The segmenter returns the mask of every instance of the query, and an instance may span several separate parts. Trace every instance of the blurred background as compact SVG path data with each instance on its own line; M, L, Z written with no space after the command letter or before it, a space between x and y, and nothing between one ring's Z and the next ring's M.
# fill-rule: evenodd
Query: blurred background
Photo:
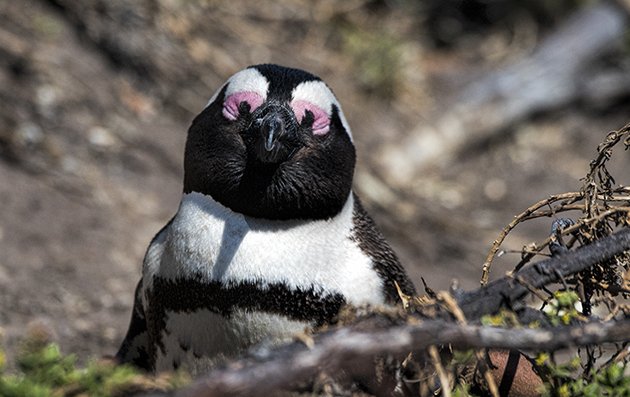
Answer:
M354 186L420 288L422 276L432 289L446 289L454 278L465 288L477 287L486 253L501 228L525 208L551 194L577 190L604 135L630 121L630 35L628 29L629 1L531 0L349 0L225 1L143 0L0 0L0 333L9 352L27 325L35 320L49 325L65 350L86 357L114 353L126 330L142 257L151 238L175 212L181 195L183 149L188 125L228 76L248 65L269 62L305 69L323 78L335 92L352 127L359 158ZM513 250L545 238L552 220L544 219L518 227L503 248ZM628 152L619 151L611 169L618 183L630 183ZM519 253L508 253L493 265L493 277L502 275L518 261Z

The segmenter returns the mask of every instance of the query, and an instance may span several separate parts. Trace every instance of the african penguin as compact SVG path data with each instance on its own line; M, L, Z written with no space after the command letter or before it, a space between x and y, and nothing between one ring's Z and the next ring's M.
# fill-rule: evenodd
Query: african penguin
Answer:
M152 240L144 257L142 277L138 285L129 329L117 355L118 360L152 371L171 370L183 365L192 370L239 354L258 342L278 343L309 327L330 323L344 304L395 305L399 298L395 284L406 294L415 294L414 287L397 258L352 190L355 150L350 129L337 100L328 86L317 77L305 71L268 64L248 67L233 75L212 97L206 107L193 121L188 133L185 151L183 196L177 213Z

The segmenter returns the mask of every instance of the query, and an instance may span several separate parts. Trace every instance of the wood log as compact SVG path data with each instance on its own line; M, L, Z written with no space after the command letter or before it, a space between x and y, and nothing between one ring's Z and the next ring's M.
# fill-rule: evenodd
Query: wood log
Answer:
M542 41L531 55L499 70L493 70L477 79L467 87L452 102L441 107L444 111L435 118L424 121L411 132L408 137L386 148L385 158L404 158L406 171L400 169L396 162L391 163L388 172L397 186L406 187L424 167L436 164L445 164L469 145L488 139L493 135L502 133L519 122L533 115L553 111L575 102L592 101L597 104L606 103L611 98L618 98L630 94L630 78L627 70L613 72L594 68L594 63L604 55L619 48L629 20L627 10L610 2L600 2L592 6L583 8Z

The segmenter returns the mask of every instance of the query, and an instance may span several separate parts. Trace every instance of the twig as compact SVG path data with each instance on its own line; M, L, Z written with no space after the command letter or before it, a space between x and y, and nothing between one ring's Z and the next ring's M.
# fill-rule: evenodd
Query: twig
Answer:
M624 126L624 127L617 131L613 131L609 133L604 141L597 148L598 155L590 164L590 169L585 178L585 185L592 183L595 183L596 177L599 173L600 170L610 158L612 148L625 136L630 135L630 122Z
M482 278L481 282L482 286L487 284L491 263L493 261L500 246L509 232L520 222L538 217L552 215L545 210L543 215L535 211L530 213L530 209L536 207L540 208L542 203L548 201L552 202L557 200L553 200L556 196L552 196L551 198L538 202L516 217L509 225L504 228L499 237L495 240L488 256L482 267ZM580 219L573 225L559 231L561 235L568 235L578 230L584 226L593 224L607 218L616 213L627 213L630 219L630 207L615 207L602 212L597 215L590 218ZM517 271L534 256L534 254L539 252L551 243L555 236L551 235L539 244L534 244L531 250L526 252L527 255L520 261L515 270ZM573 192L565 194L569 195L577 194Z
M558 275L565 277L579 272L597 263L603 262L630 249L630 228L626 228L610 236L605 237L579 249L538 262L527 266L515 274L525 283L535 288L539 288L545 285L560 281ZM486 314L496 313L501 307L508 307L528 294L529 289L510 278L504 278L494 281L483 287L471 292L462 294L458 302L467 319L477 319Z
M447 374L442 364L438 350L436 346L433 345L428 347L428 350L431 361L435 368L439 378L440 379L442 394L445 397L451 397L451 388L449 379Z
M630 132L630 123L619 130L610 132L604 141L597 147L598 155L590 164L589 172L584 178L584 184L580 192L570 192L551 196L534 204L518 215L503 229L493 243L489 252L482 266L482 276L480 282L482 286L488 284L491 265L501 245L509 233L521 222L538 217L552 216L560 212L579 210L588 215L586 220L581 220L582 224L591 224L590 220L599 219L609 216L607 211L628 212L627 207L620 207L609 209L606 204L610 202L625 202L630 201L628 194L630 187L622 186L613 189L611 185L614 181L608 172L605 166L611 155L612 148L625 137L624 146L628 143ZM563 234L569 233L578 229L577 227L564 229ZM561 200L568 200L553 208L551 204ZM544 244L538 246L539 250L545 247L551 239L547 239ZM604 202L603 208L597 204L598 201ZM580 199L585 201L579 204L573 204ZM547 210L539 210L546 206L550 208ZM527 256L526 261L532 258Z
M556 195L553 195L546 199L540 201L531 206L519 215L515 216L514 220L507 225L500 233L498 237L494 241L488 254L485 261L482 266L482 272L481 285L484 286L488 283L491 264L499 249L509 232L515 228L518 224L532 215L536 211L555 202L568 199L574 202L582 198L584 193L578 192L570 192Z

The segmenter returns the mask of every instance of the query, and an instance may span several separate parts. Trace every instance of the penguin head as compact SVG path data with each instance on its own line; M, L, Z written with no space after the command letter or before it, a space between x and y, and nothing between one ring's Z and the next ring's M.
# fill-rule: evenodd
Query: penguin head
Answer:
M351 191L355 160L355 151L350 130L339 103L330 89L320 78L301 70L266 64L252 66L235 74L213 95L205 109L195 118L188 132L184 165L184 193L199 192L207 195L234 211L252 217L281 220L294 219L325 219L336 215L343 207Z

